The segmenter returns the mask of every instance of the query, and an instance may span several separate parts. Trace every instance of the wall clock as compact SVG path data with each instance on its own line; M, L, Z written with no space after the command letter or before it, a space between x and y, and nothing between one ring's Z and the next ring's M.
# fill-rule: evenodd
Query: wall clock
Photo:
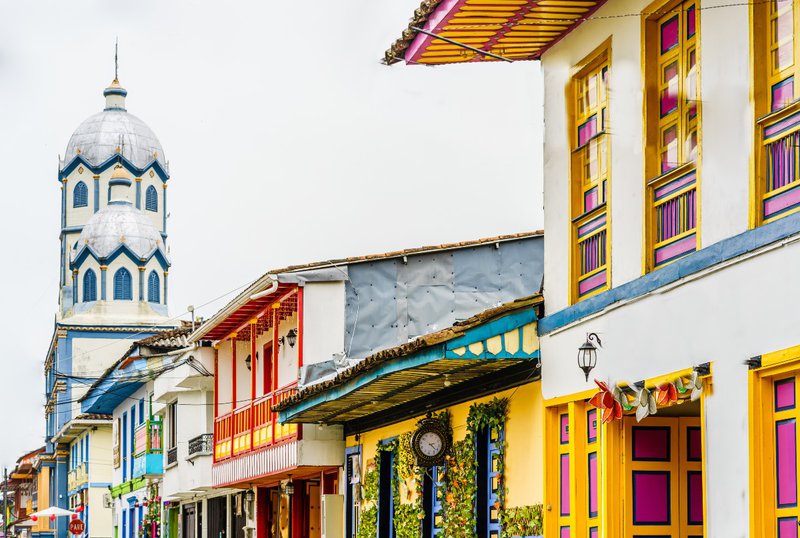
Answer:
M417 465L423 467L431 467L443 463L445 455L449 449L450 443L450 438L448 430L439 419L427 418L419 422L417 429L414 433L411 440L411 447L416 459Z

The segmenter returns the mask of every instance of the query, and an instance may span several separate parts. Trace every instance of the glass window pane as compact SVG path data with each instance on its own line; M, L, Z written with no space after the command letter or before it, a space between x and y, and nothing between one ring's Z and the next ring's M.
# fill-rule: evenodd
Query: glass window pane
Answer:
M677 60L665 66L662 71L662 83L666 85L661 94L661 116L663 117L676 110L678 105L679 69Z
M666 172L678 166L678 150L677 127L675 124L663 130L662 135L662 155L661 159L662 165L662 172Z
M679 39L679 19L677 14L674 17L661 25L661 53L663 54L678 45Z

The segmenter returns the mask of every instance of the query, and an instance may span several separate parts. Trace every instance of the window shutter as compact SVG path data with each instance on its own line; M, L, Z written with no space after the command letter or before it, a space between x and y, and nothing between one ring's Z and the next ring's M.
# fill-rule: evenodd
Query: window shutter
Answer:
M115 273L114 280L114 300L132 300L132 278L130 272L125 268L121 268Z
M146 210L152 211L154 212L158 211L158 196L155 187L151 185L147 188L146 193L146 197L145 206Z
M160 279L156 271L151 271L151 272L148 278L148 301L155 303L160 303Z

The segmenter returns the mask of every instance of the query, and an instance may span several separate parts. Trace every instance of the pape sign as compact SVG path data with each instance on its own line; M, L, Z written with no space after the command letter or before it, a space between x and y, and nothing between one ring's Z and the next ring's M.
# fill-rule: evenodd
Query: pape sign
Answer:
M68 528L70 533L75 535L79 535L84 533L85 529L85 525L83 521L79 519L77 519L69 522Z

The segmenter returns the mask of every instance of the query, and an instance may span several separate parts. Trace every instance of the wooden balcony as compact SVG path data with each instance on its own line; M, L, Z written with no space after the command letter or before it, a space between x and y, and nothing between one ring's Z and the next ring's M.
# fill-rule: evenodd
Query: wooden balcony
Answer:
M693 163L687 163L647 183L651 193L651 216L652 268L658 268L689 254L697 249L697 217L698 213L696 172Z
M163 431L162 420L157 416L146 421L135 429L134 434L134 456L133 478L137 478L147 476L155 476L163 473L163 446L162 435Z
M576 296L578 300L608 289L609 283L608 267L610 260L608 256L608 228L607 205L603 204L577 218L573 222L577 247L576 258L577 285Z
M295 393L297 389L296 381L267 395L261 397L231 412L216 418L214 426L214 461L220 461L256 450L298 438L298 427L294 424L280 424L277 420L277 414L271 411L272 407Z
M762 223L766 223L800 210L800 103L795 102L780 110L760 119L758 123L761 133L762 150L760 172L757 179Z

